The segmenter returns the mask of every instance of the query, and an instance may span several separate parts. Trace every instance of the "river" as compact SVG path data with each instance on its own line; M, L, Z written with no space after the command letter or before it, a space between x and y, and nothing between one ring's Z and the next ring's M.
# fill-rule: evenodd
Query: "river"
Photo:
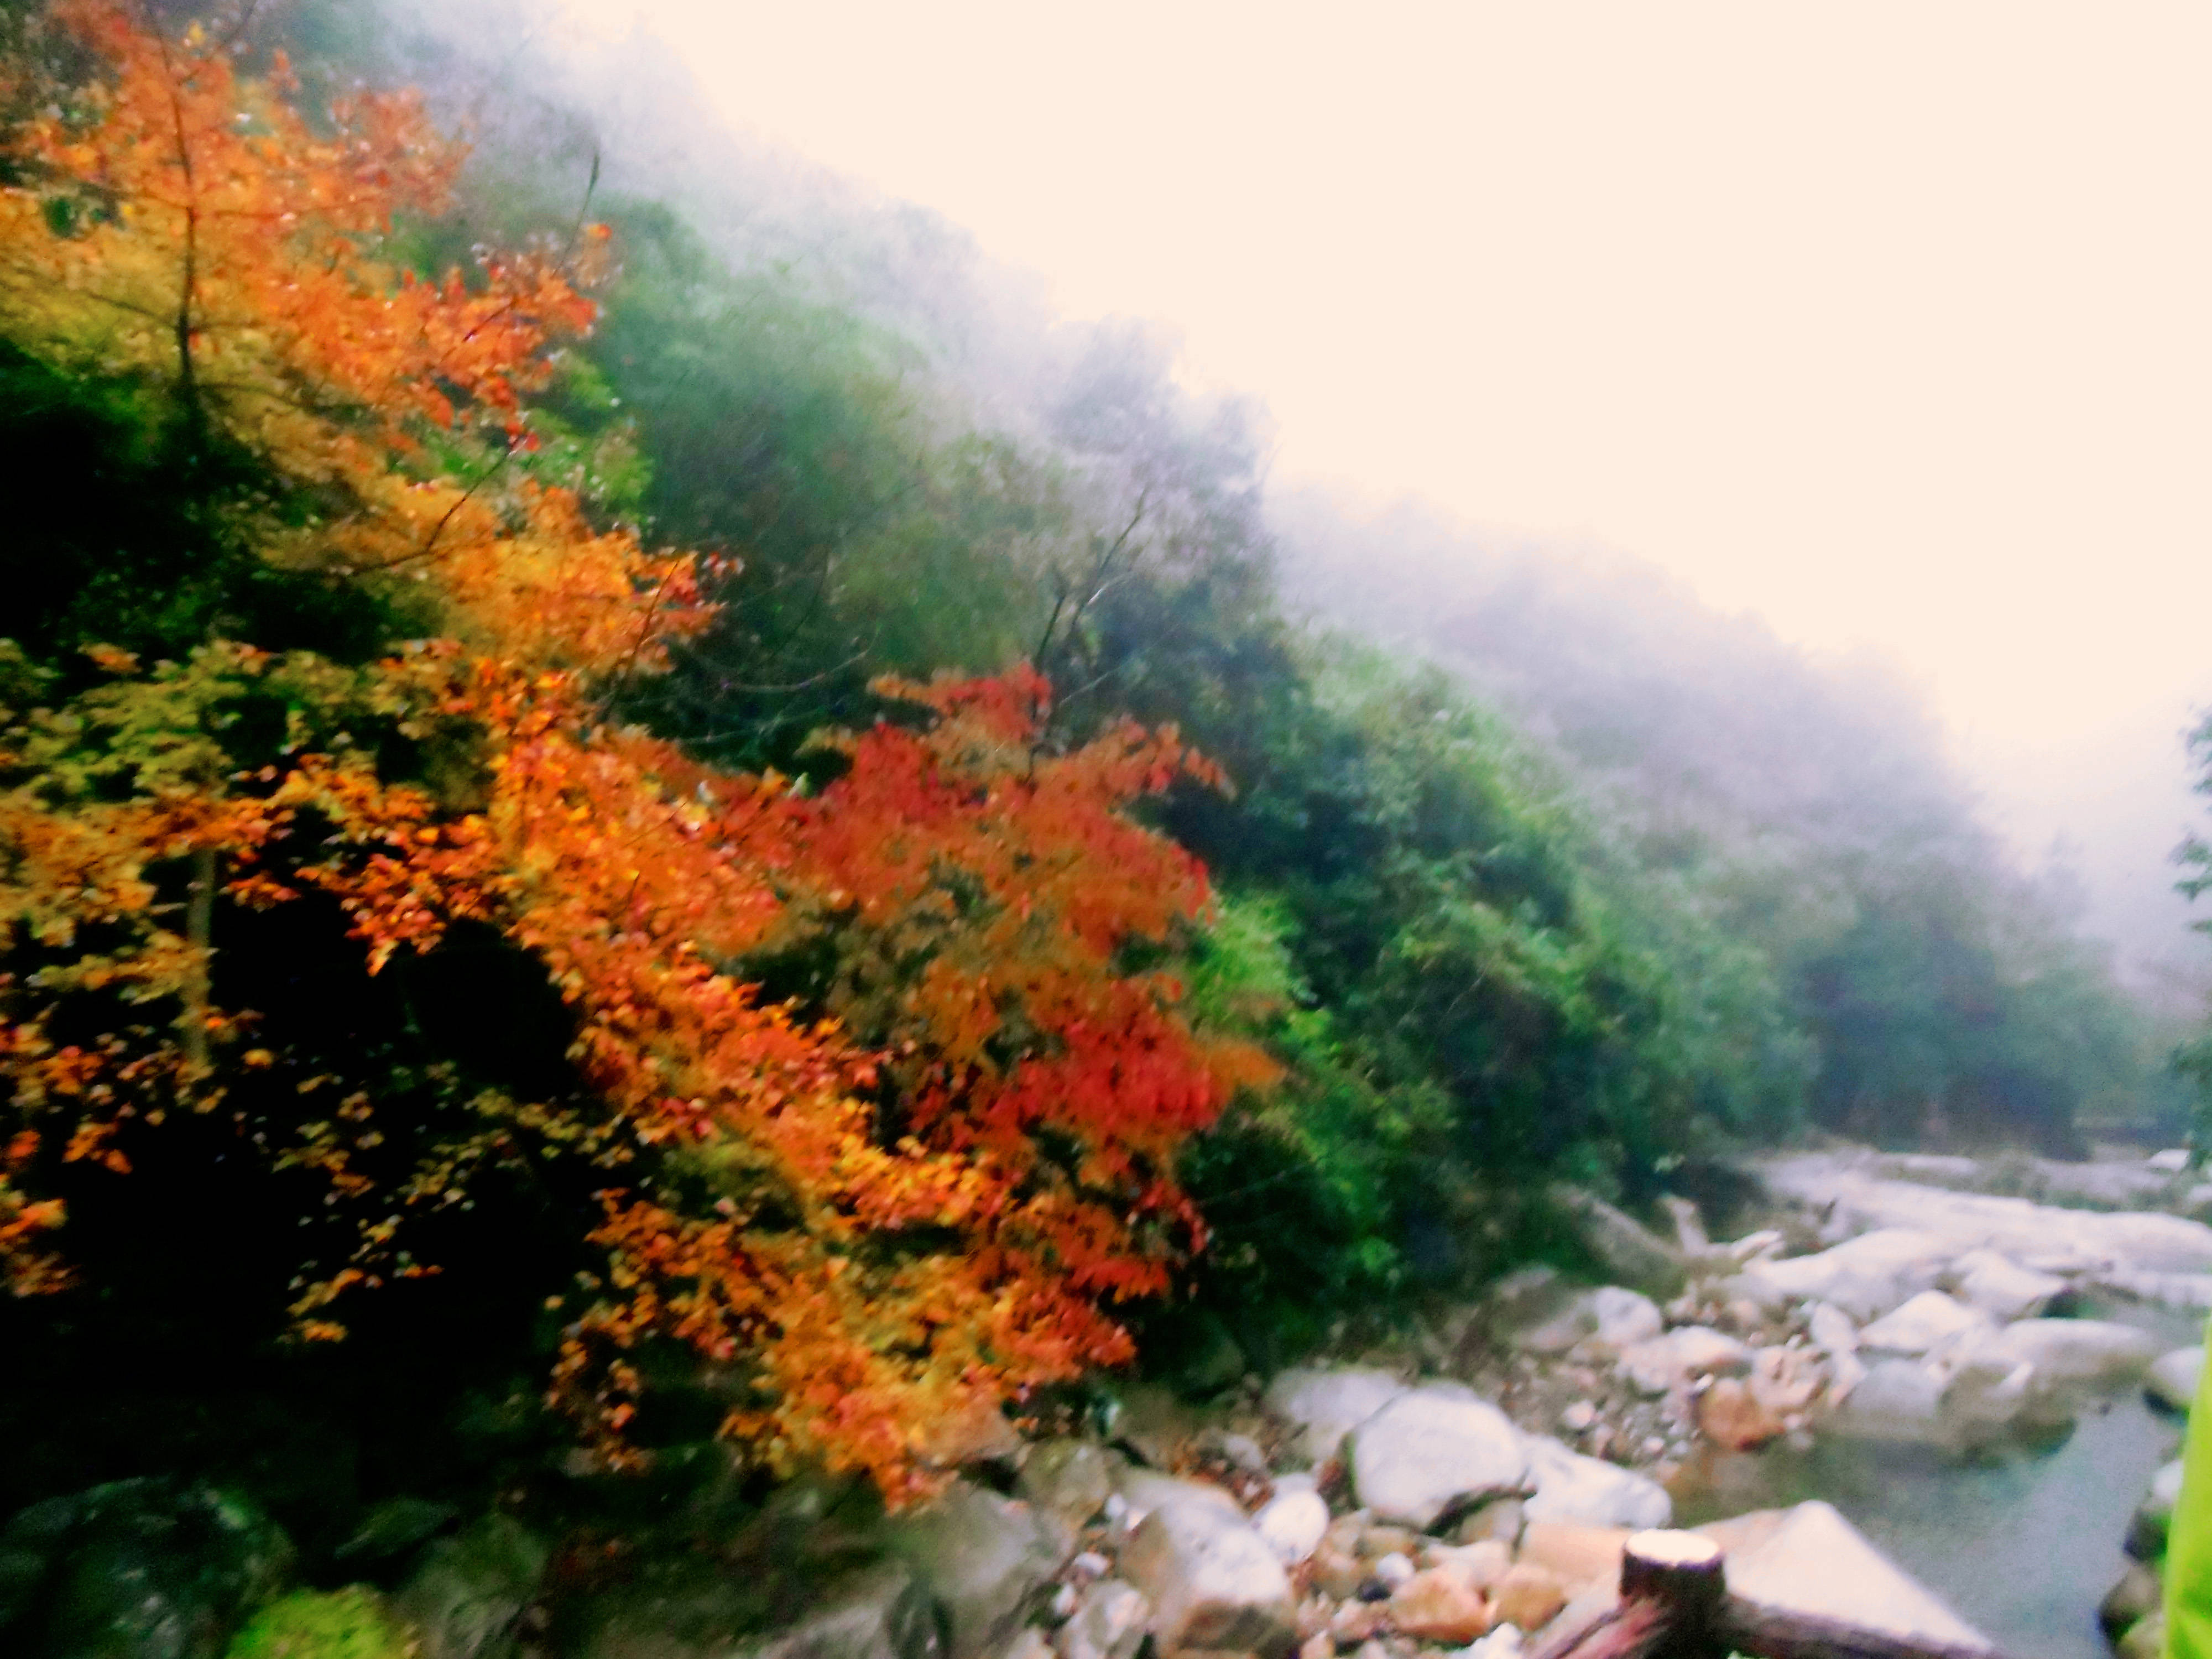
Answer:
M2045 1449L1964 1462L1924 1448L1823 1437L1802 1451L1780 1443L1758 1453L1715 1455L1686 1470L1675 1486L1679 1524L1692 1525L1746 1510L1826 1499L1905 1568L1987 1634L2010 1659L2109 1659L2095 1615L2098 1604L2127 1564L2121 1547L2130 1519L2158 1468L2178 1454L2182 1425L2134 1391L2087 1409L2065 1440ZM2151 1330L2169 1347L2201 1340L2199 1316L2162 1307L2124 1302L2083 1310Z

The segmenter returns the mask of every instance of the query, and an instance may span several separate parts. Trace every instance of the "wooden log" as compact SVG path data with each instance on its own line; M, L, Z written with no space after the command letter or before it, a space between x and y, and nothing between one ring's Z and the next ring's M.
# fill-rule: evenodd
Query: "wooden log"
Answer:
M1688 1632L1707 1626L1726 1596L1723 1550L1716 1541L1693 1532L1656 1528L1631 1534L1624 1548L1619 1591L1624 1600L1649 1599L1670 1607Z
M1558 1632L1535 1649L1530 1659L1650 1659L1667 1647L1674 1621L1669 1610L1658 1601L1641 1600L1619 1601L1595 1618Z

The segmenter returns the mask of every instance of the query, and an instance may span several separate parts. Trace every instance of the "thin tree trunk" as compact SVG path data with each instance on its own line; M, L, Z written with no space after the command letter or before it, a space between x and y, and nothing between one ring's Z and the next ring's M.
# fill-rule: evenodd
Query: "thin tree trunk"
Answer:
M211 1071L208 1042L214 900L218 874L216 852L210 846L194 851L186 912L186 938L194 955L185 981L184 1048L191 1079L196 1082Z

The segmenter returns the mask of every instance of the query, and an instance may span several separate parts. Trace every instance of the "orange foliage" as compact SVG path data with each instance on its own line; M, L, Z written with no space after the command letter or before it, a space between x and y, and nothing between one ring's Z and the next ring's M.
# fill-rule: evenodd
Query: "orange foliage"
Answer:
M408 97L361 96L313 129L287 103L283 71L255 82L204 32L165 41L110 0L63 0L52 12L105 65L97 82L47 101L11 138L27 165L0 195L0 319L52 358L168 377L200 418L342 507L303 528L265 529L270 558L374 584L404 580L441 605L447 634L364 672L212 641L185 665L106 661L114 681L61 720L19 723L0 751L0 951L36 944L46 965L0 985L0 1059L21 1121L61 1120L72 1158L112 1159L118 1124L211 1105L272 1051L242 1046L254 1017L207 1002L206 949L155 896L161 871L211 857L231 905L276 906L313 889L337 899L374 973L399 951L427 951L457 920L487 921L534 954L578 1017L573 1058L596 1108L482 1102L576 1146L611 1171L593 1236L610 1261L603 1291L568 1328L554 1392L615 1458L641 1389L635 1351L651 1340L686 1343L744 1397L726 1426L781 1466L805 1458L868 1469L896 1497L927 1480L916 1460L928 1425L1130 1354L1113 1304L1158 1291L1202 1230L1171 1175L1177 1145L1269 1069L1255 1051L1194 1032L1161 960L1208 902L1203 870L1125 812L1137 798L1212 773L1172 735L1124 728L1070 754L1043 746L1048 687L1035 675L884 690L927 715L840 739L848 769L817 796L700 767L665 744L605 724L607 685L659 666L661 643L700 620L690 565L596 525L575 495L530 477L527 392L544 380L550 343L589 327L593 309L551 255L488 260L471 276L416 277L385 252L394 217L441 209L459 161ZM303 1336L343 1336L332 1308L355 1289L414 1273L392 1213L450 1195L453 1154L379 1188L375 1101L358 1095L271 1157L326 1179L335 1199L370 1199L354 1261L305 1288L294 1311ZM465 732L485 781L465 804L384 775L344 728L371 713L411 733ZM841 966L825 1007L766 1006L729 964L805 939L826 941ZM222 745L223 700L280 684L299 729L283 763L239 774ZM22 1290L54 1282L43 1242L62 1218L0 1183L0 1255ZM89 1045L58 1040L58 1010L94 994L163 1016Z

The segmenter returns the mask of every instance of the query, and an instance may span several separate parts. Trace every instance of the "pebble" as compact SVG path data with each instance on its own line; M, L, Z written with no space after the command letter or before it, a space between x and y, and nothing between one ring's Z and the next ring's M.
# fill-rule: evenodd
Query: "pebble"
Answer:
M1560 1419L1564 1426L1572 1431L1579 1432L1588 1430L1596 1424L1599 1412L1594 1402L1582 1399L1572 1403L1563 1410Z
M1115 1492L1109 1495L1103 1504L1103 1512L1109 1521L1118 1524L1127 1517L1129 1505L1121 1493Z
M1413 1577L1416 1570L1407 1554L1393 1550L1375 1561L1372 1569L1373 1576L1384 1583L1394 1586Z
M1076 1555L1069 1564L1070 1571L1080 1578L1093 1579L1103 1577L1110 1570L1111 1563L1104 1555L1094 1551L1085 1551Z
M1065 1620L1074 1613L1079 1600L1077 1587L1072 1583L1061 1583L1054 1592L1050 1605L1053 1616Z

